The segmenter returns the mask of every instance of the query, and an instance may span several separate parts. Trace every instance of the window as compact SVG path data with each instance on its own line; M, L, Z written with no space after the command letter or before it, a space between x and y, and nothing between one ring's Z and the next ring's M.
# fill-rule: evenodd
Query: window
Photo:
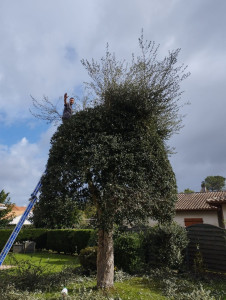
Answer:
M203 224L203 219L201 218L185 218L184 221L186 227L194 224Z

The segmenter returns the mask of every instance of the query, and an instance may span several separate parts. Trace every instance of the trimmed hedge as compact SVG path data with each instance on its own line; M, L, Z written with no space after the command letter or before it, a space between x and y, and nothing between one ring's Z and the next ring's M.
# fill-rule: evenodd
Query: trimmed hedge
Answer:
M45 229L27 229L25 228L20 231L16 239L16 242L20 241L20 242L29 240L30 241L35 241L36 243L36 248L38 249L42 249L46 248L47 230ZM0 250L2 250L7 241L10 236L12 232L12 230L10 229L0 229Z
M88 230L89 229L77 230L57 229L55 230L49 230L47 233L47 242L46 249L50 249L54 251L68 253L72 254L76 252L80 254L80 250L87 247L91 234L93 230L92 229Z
M25 229L27 228L21 230L16 240L21 242L28 240L36 242L36 249L46 249L54 251L68 253L72 254L76 252L80 253L80 250L87 247L90 238L93 231L92 229L88 230L79 230L73 229L63 230L33 229ZM8 239L13 230L9 229L0 229L0 251L2 250Z
M11 229L0 229L0 251L2 250L8 239L12 231Z

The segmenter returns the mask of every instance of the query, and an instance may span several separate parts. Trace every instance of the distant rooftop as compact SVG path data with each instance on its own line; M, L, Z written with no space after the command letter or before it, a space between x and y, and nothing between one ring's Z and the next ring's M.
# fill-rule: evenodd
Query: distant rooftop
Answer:
M218 209L216 207L220 204L226 203L226 191L221 191L217 192L207 192L187 193L179 193L178 196L178 200L176 204L176 209L177 211L190 210L214 210Z
M6 206L4 204L0 203L0 210L2 210L6 209Z

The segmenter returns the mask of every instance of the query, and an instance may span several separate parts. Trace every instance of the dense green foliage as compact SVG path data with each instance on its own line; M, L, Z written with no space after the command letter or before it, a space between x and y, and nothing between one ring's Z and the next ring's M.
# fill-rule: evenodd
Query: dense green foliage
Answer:
M19 233L19 234L17 237L16 242L21 241L19 242L26 241L35 241L36 243L36 249L42 249L46 248L47 229L29 229L23 228ZM2 249L7 241L12 231L12 229L0 229L0 249Z
M10 200L9 193L5 193L5 191L3 190L1 190L0 195L0 203L5 205L6 209L2 210L0 210L0 228L3 228L7 226L13 219L13 214L10 214L12 210L13 206L13 205Z
M118 61L107 49L106 56L101 59L100 63L93 61L82 61L90 76L91 80L87 85L90 97L89 101L92 107L76 113L69 121L59 127L51 141L52 146L49 155L47 166L47 173L44 177L40 200L34 210L34 222L36 226L55 228L69 227L73 225L75 203L83 207L87 204L95 206L97 211L97 226L106 230L112 228L114 223L135 222L150 217L161 222L166 222L172 219L176 197L176 188L175 177L169 162L165 142L171 135L179 130L181 126L181 117L178 111L178 101L181 95L180 84L189 74L185 73L186 66L176 66L179 49L171 52L162 60L157 59L158 48L153 41L149 43L143 40L143 34L139 40L141 55L137 57L133 56L130 64Z
M65 194L59 197L56 190L56 193L51 193L46 197L44 202L40 205L36 204L34 208L32 220L37 228L47 228L51 229L70 228L76 227L80 220L81 214L74 199L70 198Z
M185 190L184 188L184 193L188 194L193 193L194 193L194 191L188 188L186 188Z
M107 50L106 55L99 63L82 60L82 62L92 80L87 85L91 107L78 112L58 128L51 140L51 147L47 167L47 171L42 180L41 196L34 210L34 226L57 228L72 226L74 208L95 207L96 215L96 226L99 230L98 237L97 284L99 288L113 287L113 242L112 237L114 225L133 224L145 221L150 218L161 223L169 223L173 220L175 202L177 198L176 180L168 158L168 151L166 142L173 133L178 132L181 126L181 117L178 112L179 108L177 103L181 95L180 86L181 81L187 77L184 65L176 66L179 49L171 52L162 60L157 60L158 47L153 43L144 42L143 34L139 40L141 55L137 57L133 56L130 65L118 61Z
M163 141L159 136L153 124L144 122L144 116L134 115L134 108L129 102L124 109L118 110L117 106L107 110L101 106L79 112L66 123L58 128L51 141L52 145L47 167L48 172L43 179L42 193L39 201L34 210L34 215L39 216L40 211L43 211L42 222L48 224L49 217L56 218L55 214L56 208L51 209L55 203L52 199L68 196L82 206L88 203L94 204L99 210L98 218L99 226L106 228L114 223L121 224L125 221L130 222L135 222L146 217L151 217L161 222L170 221L174 211L174 204L176 200L176 187L175 178L167 156Z
M141 273L148 270L153 267L167 267L177 269L183 264L185 257L185 250L188 243L187 233L186 230L179 225L174 223L170 224L152 227L151 227L143 232L117 232L114 236L114 259L116 268L130 274ZM96 256L94 257L96 253L96 247L87 247L86 249L81 250L82 256L81 263L85 270L95 270L91 267L96 265Z
M221 191L225 185L225 182L226 178L225 178L222 176L207 176L202 184L204 183L208 191L209 190L213 192L214 191Z
M118 269L122 269L122 270L131 274L136 273L140 273L143 269L144 271L144 250L142 246L143 234L133 233L120 233L122 234L117 234L114 238L114 249L115 261L115 265Z
M20 242L29 240L36 242L36 249L46 249L59 252L71 253L75 253L88 246L89 241L90 237L93 232L93 229L87 230L73 230L75 229L67 230L58 230L36 229L22 229L19 234L16 240ZM3 248L9 237L12 231L13 230L7 229L0 231L0 250Z
M186 229L175 223L164 225L159 225L152 228L146 233L144 240L144 246L146 263L151 266L177 268L183 263L184 255L183 251L184 251L188 243L187 233Z
M92 230L48 230L47 235L47 243L46 248L54 251L68 253L79 253L81 249L87 247L90 237Z
M7 229L0 229L0 251L2 250L8 239L12 231L13 230Z
M95 247L88 247L81 250L79 255L79 259L80 263L83 268L84 271L88 274L95 272L97 268L97 246L93 246Z

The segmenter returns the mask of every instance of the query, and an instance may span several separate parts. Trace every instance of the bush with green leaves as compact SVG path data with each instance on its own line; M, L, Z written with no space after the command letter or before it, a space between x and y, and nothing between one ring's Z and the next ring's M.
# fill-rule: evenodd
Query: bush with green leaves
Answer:
M175 223L170 223L172 224L158 225L151 228L146 232L143 245L145 254L145 259L146 263L152 266L176 268L179 268L183 262L184 258L183 252L187 246L188 242L187 234L185 229L179 225Z
M8 239L12 231L11 229L0 229L0 251L2 250Z
M89 239L90 239L91 232L94 231L92 229L88 230L88 229L79 230L71 229L58 229L54 230L49 230L47 233L47 249L53 250L54 251L68 253L72 254L77 252L78 253L79 253L81 249L87 247Z
M115 236L114 241L114 246L115 264L118 269L121 269L126 272L132 273L136 273L142 271L143 263L144 261L142 245L142 237L143 235L136 233L132 233L124 232L126 233L121 233Z
M84 249L81 250L79 256L79 260L85 272L89 274L95 271L96 271L97 267L97 247L95 246L93 247L88 247Z
M156 268L151 270L150 270L149 274L144 276L143 277L144 282L150 286L154 286L160 289L167 299L174 300L211 300L221 300L225 299L225 294L223 285L219 290L219 286L216 286L216 278L211 274L205 278L194 278L191 273L182 273L176 272L167 268ZM225 282L224 276L217 278L217 281L221 281Z

